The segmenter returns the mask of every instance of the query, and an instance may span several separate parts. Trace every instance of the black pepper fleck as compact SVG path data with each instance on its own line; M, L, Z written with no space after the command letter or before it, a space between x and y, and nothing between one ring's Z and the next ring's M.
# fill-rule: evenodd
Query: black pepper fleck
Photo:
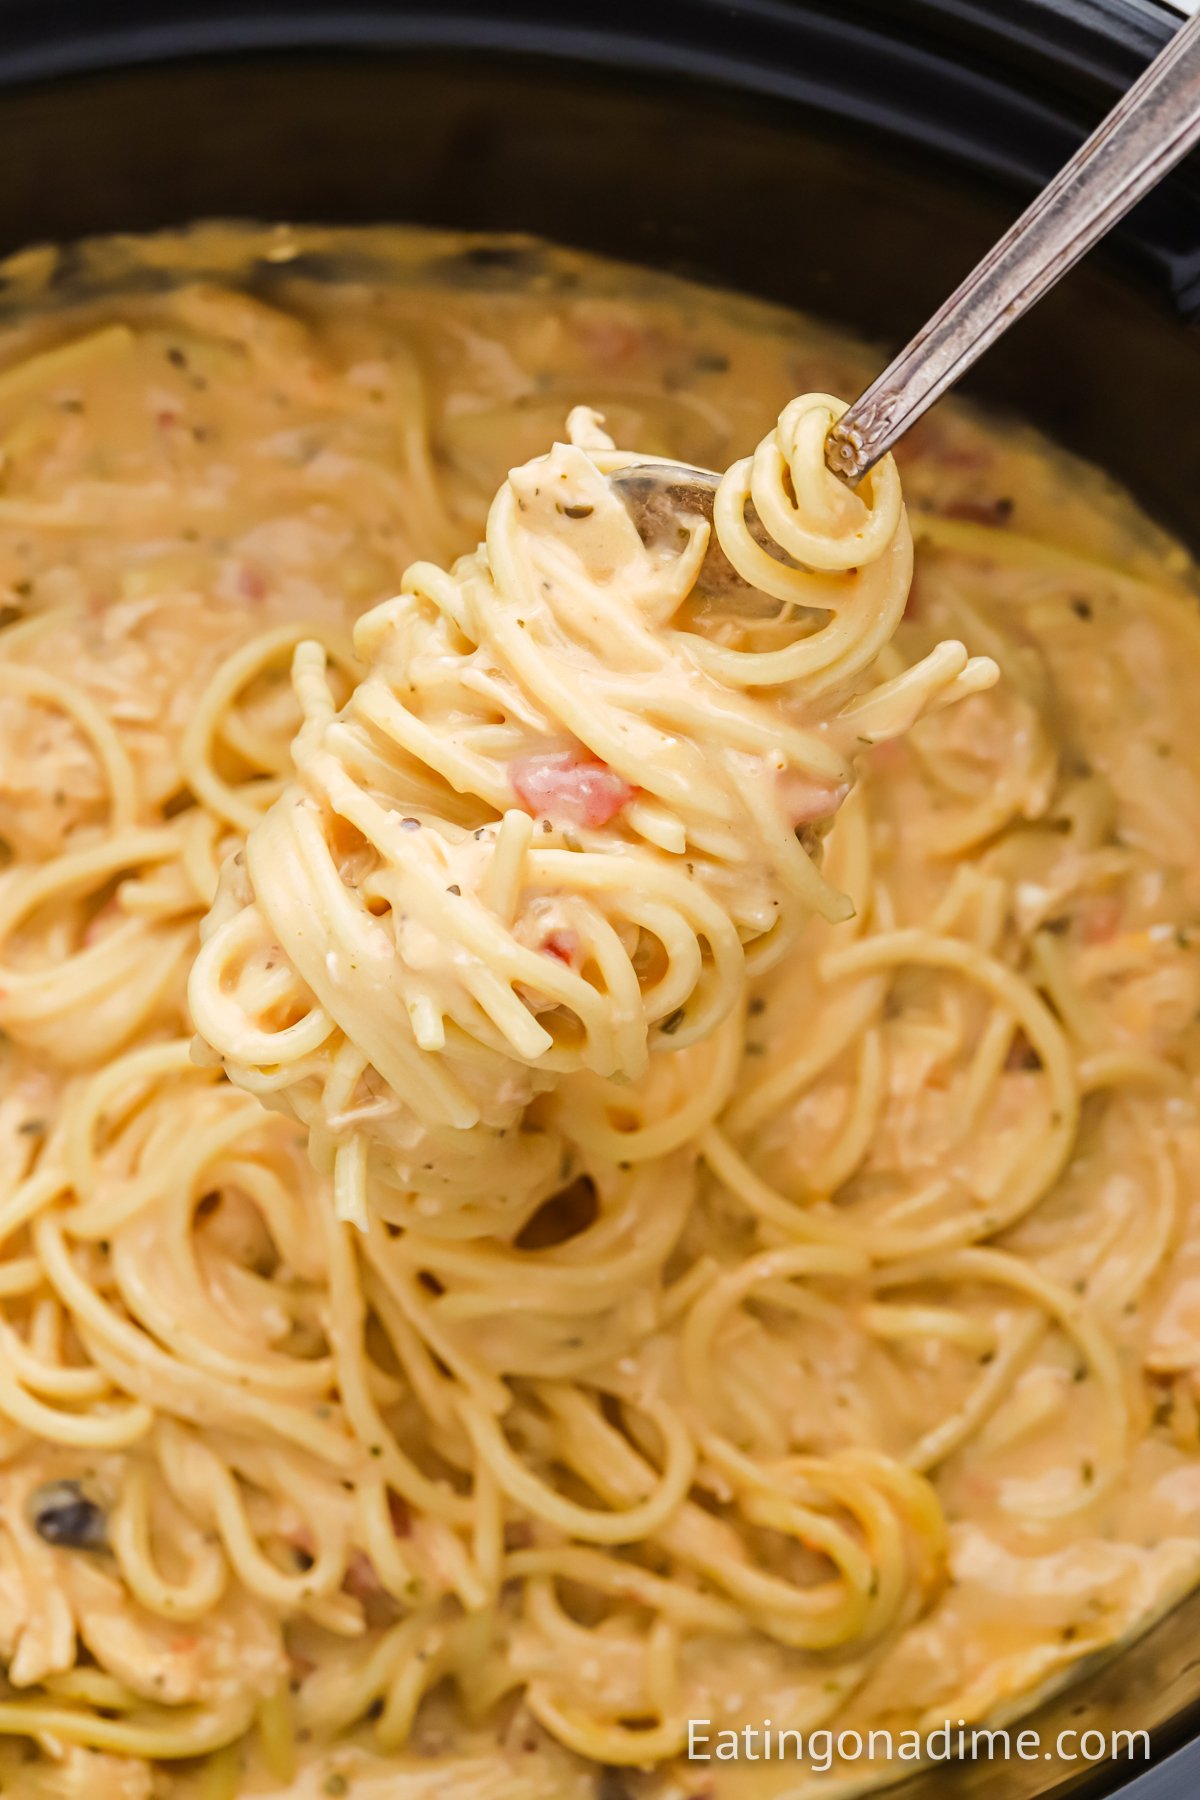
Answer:
M107 1546L107 1519L102 1505L85 1493L80 1481L68 1479L47 1483L36 1490L31 1501L31 1517L36 1531L43 1541L53 1546L69 1549L100 1550Z

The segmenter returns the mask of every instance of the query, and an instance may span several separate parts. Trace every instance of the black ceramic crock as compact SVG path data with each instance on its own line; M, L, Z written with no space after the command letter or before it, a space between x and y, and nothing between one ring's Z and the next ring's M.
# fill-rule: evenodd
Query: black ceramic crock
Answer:
M903 340L1165 41L1176 20L1158 0L0 0L0 248L215 214L333 220L398 219L530 231L701 275L834 316L884 343ZM1193 536L1200 461L1200 355L1183 322L1200 308L1200 176L1194 159L1141 208L1106 253L1096 255L989 356L975 383L1106 465L1164 521Z
M531 232L710 279L820 313L891 346L906 339L1165 42L1178 19L1156 0L423 0L0 0L0 254L47 238L65 245L55 277L65 294L81 276L69 242L85 234L152 227L208 215L352 222L385 219ZM986 359L972 383L1111 470L1159 517L1200 546L1200 350L1200 169L1193 158ZM1192 1800L1200 1790L1200 1596L1061 1695L1034 1720L1048 1743L1059 1729L1148 1729L1156 1763L978 1762L906 1783L903 1800L988 1793L995 1800L1122 1790L1123 1800Z

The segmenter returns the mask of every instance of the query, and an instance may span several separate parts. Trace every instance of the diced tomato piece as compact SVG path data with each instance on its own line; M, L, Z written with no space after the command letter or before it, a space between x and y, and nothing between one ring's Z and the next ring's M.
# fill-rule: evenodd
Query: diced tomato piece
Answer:
M524 809L535 817L546 816L557 822L596 829L608 824L633 797L634 788L602 761L582 758L572 751L539 754L517 760L509 768L510 781Z
M570 966L574 964L580 949L580 939L575 931L564 929L552 930L543 941L540 947L543 952Z
M247 599L260 600L266 595L267 589L265 580L258 570L248 564L239 565L236 581L237 589Z

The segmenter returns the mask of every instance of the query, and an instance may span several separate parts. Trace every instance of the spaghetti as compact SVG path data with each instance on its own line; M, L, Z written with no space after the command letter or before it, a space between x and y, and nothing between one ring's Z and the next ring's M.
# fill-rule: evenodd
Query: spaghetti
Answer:
M571 417L574 439L510 474L490 510L485 546L446 572L421 562L406 573L401 595L362 617L354 645L367 674L337 712L318 644L298 648L294 676L304 722L293 749L298 781L273 804L228 868L189 986L191 1014L232 1081L301 1119L319 1166L332 1171L338 1215L365 1226L369 1202L394 1217L447 1200L471 1207L481 1230L519 1226L552 1191L574 1146L525 1129L534 1096L576 1069L633 1082L644 1075L651 1048L695 1044L732 1012L748 974L785 954L807 916L845 917L848 903L822 880L813 858L819 835L851 787L853 747L890 740L925 712L990 684L996 665L951 641L865 696L853 694L899 623L909 590L911 548L894 465L885 461L860 497L824 469L823 442L838 403L813 395L791 403L753 457L731 469L717 495L715 530L734 567L778 605L772 617L704 616L695 588L710 529L696 520L667 551L647 547L603 474L627 461L583 408ZM745 523L750 500L777 547L768 555Z
M0 351L0 1379L0 1788L22 1799L191 1800L324 1795L763 1800L808 1779L794 1764L689 1764L686 1724L919 1728L1012 1712L1168 1607L1198 1577L1200 755L1192 729L1200 640L1181 554L1082 468L952 411L915 437L904 473L917 557L906 611L904 528L883 474L866 515L829 520L809 487L819 410L769 423L790 392L859 386L857 353L779 314L558 252L395 233L241 234L216 229L83 253L109 297L55 312L36 255L12 275L19 310ZM716 467L763 439L728 478L715 520L725 551L777 610L719 619L686 585L701 542L645 548L609 504L606 446L583 403L600 406L616 440ZM373 989L324 969L372 931L386 934ZM347 932L311 958L298 935L319 889ZM573 413L575 442L517 472L486 521L507 457L536 458ZM738 533L747 495L796 570ZM623 761L621 727L676 737L676 762L654 740ZM434 1161L442 1182L404 1184L400 1156ZM531 492L552 469L582 519ZM875 563L835 542L859 527L878 532ZM478 986L483 925L504 993ZM423 908L424 939L399 935L398 913ZM229 1065L191 1055L198 1026Z

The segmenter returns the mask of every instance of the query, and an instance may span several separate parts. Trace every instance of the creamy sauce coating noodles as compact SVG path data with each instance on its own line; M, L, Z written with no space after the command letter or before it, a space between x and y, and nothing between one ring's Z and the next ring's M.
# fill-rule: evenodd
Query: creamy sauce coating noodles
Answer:
M809 757L786 793L797 850L836 814L781 955L704 1016L706 972L655 995L667 959L548 880L518 941L574 999L607 929L625 947L635 1036L558 1040L569 1067L533 1101L510 1055L510 1117L480 1025L491 1152L348 1223L391 1096L361 1089L348 1051L337 1074L345 1106L375 1121L342 1172L307 1155L287 1060L262 1051L231 1072L196 1064L186 984L219 879L287 783L300 721L289 668L299 643L305 751L381 653L395 700L438 572L472 549L508 467L542 455L579 406L624 447L725 468L798 392L855 392L870 366L855 348L765 307L539 247L414 234L205 230L101 247L81 262L118 291L59 304L50 252L15 268L17 305L0 341L0 1790L112 1800L245 1795L760 1800L817 1779L795 1764L688 1762L687 1720L896 1729L1017 1712L1083 1660L1149 1623L1200 1575L1200 621L1184 556L1095 475L1027 436L945 407L899 458L917 549L906 612L870 679L894 683L944 642L994 660L1001 678L891 740ZM554 855L582 862L629 805L618 831L671 855L671 808L631 767L504 694L484 668L464 709L460 643L428 639L420 705L461 753L521 769L435 856L503 915L496 835L551 819ZM710 809L712 890L750 960L786 887L769 857L726 879ZM208 991L287 1010L289 961L257 936ZM570 506L604 508L592 419L576 413ZM246 877L228 873L208 944L253 908ZM412 964L449 992L435 916ZM525 1018L556 1022L519 966ZM404 1007L437 1056L437 1008Z
M853 493L824 468L824 439L842 404L815 394L792 400L754 454L729 469L716 494L713 523L681 514L666 543L645 543L606 476L637 459L613 446L593 411L574 409L566 442L509 474L489 511L485 543L449 570L414 563L398 596L363 616L353 638L364 672L345 706L336 710L319 642L298 645L293 678L304 721L292 749L297 774L225 867L188 988L201 1061L215 1056L232 1081L308 1125L310 1154L332 1178L337 1215L367 1228L368 1213L457 1235L514 1236L575 1173L589 1123L578 1071L632 1084L648 1076L650 1054L698 1045L739 1006L747 980L784 957L809 917L848 918L854 904L819 875L820 837L851 789L855 751L894 739L922 716L995 683L996 663L947 640L912 667L862 691L909 599L913 549L891 458ZM706 582L705 554L713 538L750 585L730 592ZM745 522L750 502L774 549L764 552Z

